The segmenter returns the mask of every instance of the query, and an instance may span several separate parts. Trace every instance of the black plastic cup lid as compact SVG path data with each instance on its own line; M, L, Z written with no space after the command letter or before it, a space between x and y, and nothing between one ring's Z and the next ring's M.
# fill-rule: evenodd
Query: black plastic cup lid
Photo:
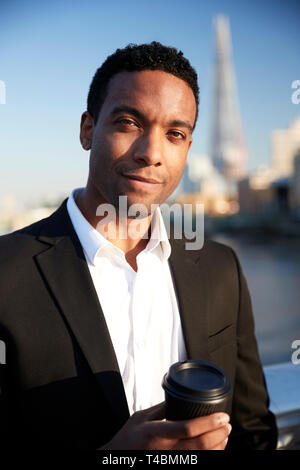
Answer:
M166 391L179 397L180 398L197 402L202 400L217 399L228 394L231 390L231 384L229 379L222 369L213 364L198 360L186 360L188 361L177 362L171 366L167 374L164 375L162 386Z

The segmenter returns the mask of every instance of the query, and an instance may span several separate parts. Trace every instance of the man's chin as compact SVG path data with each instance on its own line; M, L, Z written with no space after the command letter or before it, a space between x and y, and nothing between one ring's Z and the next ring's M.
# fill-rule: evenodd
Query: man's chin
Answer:
M119 212L124 214L127 210L127 217L132 219L137 218L142 218L152 216L156 208L160 205L160 202L157 202L154 200L149 201L144 198L138 197L132 197L127 195L125 196L119 196L119 204L116 208ZM127 206L126 204L127 201Z

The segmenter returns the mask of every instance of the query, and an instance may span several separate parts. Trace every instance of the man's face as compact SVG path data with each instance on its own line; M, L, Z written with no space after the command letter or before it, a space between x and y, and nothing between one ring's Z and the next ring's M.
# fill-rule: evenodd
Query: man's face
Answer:
M184 170L187 154L192 142L192 130L196 114L196 102L192 91L186 82L166 72L145 70L138 72L121 72L112 77L108 86L108 91L95 126L89 114L85 113L81 126L81 141L85 149L84 143L91 139L90 169L88 185L92 185L92 192L100 203L105 202L112 203L117 209L120 195L127 195L129 205L143 202L150 214L151 204L160 204L170 196L179 183Z

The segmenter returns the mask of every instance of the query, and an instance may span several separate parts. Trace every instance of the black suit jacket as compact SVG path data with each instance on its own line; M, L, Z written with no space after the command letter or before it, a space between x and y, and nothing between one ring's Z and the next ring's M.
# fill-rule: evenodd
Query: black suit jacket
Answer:
M0 339L6 343L6 365L1 365L0 430L0 445L26 446L30 448L96 449L111 439L129 417L127 402L113 346L81 246L67 212L65 200L57 211L49 217L11 234L0 237ZM250 297L239 262L231 248L212 241L206 241L202 250L186 251L184 241L171 239L172 252L169 261L178 299L183 331L188 358L210 361L224 369L233 384L233 400L228 409L233 427L227 448L274 448L278 439L274 416L268 409L268 398L262 369L257 351Z

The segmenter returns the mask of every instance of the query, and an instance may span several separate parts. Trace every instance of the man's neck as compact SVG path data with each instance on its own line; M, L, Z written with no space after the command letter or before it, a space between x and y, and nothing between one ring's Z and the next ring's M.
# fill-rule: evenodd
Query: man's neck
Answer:
M79 209L88 222L103 236L115 246L123 251L127 261L136 272L137 268L136 258L139 253L144 250L148 243L151 233L151 215L145 218L137 220L125 217L120 218L118 211L115 217L108 218L107 215L99 216L96 213L98 207L104 201L99 201L88 192L87 188L83 188L78 194L74 195L74 199ZM134 239L131 235L133 231L135 234Z

